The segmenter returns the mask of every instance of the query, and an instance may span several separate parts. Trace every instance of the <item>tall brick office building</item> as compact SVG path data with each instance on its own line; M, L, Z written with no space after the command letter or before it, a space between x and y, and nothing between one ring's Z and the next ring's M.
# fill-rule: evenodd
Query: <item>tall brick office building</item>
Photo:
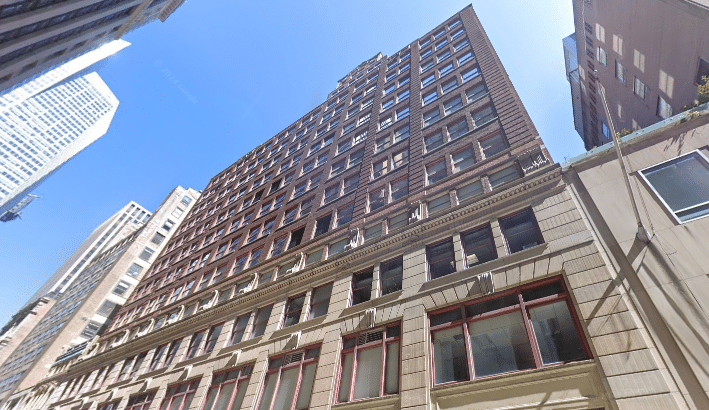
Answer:
M654 355L652 342L614 275L558 165L553 164L472 8L468 7L391 56L375 55L343 78L325 102L214 177L191 212L102 337L86 349L81 358L57 368L25 402L6 405L4 409L169 409L174 410L275 409L453 409L512 408L579 409L656 407L679 408L677 390ZM642 377L642 389L630 382Z

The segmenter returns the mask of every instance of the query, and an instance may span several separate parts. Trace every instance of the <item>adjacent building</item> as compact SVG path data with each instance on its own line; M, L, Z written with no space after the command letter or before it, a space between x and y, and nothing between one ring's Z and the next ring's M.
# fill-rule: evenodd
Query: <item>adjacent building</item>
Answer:
M694 103L697 98L697 85L701 83L703 76L709 76L709 45L705 40L709 35L709 4L704 1L674 0L637 0L621 2L573 0L575 33L564 40L567 75L571 88L575 126L588 150L610 141L610 130L601 100L600 89L604 88L616 131L640 129L672 116Z
M29 195L28 194L69 160L107 132L118 107L118 100L97 73L90 73L65 80L52 87L38 93L10 93L0 96L0 215L11 210ZM19 98L15 98L18 94L29 94Z
M678 380L667 364L665 333L657 339L654 318L633 301L635 290L596 231L597 216L586 211L592 201L573 185L571 171L553 163L470 5L391 55L376 54L343 77L324 102L212 178L195 205L102 335L25 394L7 399L1 409L172 409L499 409L522 408L567 409L707 408L700 389L701 373Z
M0 91L5 90L113 40L121 38L125 33L158 18L164 22L185 0L99 0L77 1L55 0L7 0L0 3Z
M42 290L49 292L56 300L31 329L9 355L0 367L0 401L15 392L15 397L24 397L28 392L28 388L35 385L65 361L81 354L91 339L104 328L120 305L126 301L154 259L174 233L177 226L193 206L199 194L195 190L176 187L152 215L133 202L104 222L60 269L63 275L54 275Z
M620 140L633 191L633 196L628 195L613 145L602 146L571 160L566 164L564 173L574 197L587 217L602 247L602 253L614 267L617 283L627 290L626 296L610 287L604 290L610 295L605 303L596 305L596 309L608 312L606 331L625 329L627 343L638 348L617 357L619 364L628 363L639 373L622 375L614 368L617 384L612 385L616 395L646 395L642 405L633 408L679 408L702 409L709 408L709 380L706 367L709 360L709 264L708 256L709 208L709 103L698 108L637 131ZM632 202L638 207L640 223L651 234L648 242L638 239L638 219L634 216ZM645 329L635 329L633 317L636 311L645 325ZM649 346L650 350L642 351L639 346Z

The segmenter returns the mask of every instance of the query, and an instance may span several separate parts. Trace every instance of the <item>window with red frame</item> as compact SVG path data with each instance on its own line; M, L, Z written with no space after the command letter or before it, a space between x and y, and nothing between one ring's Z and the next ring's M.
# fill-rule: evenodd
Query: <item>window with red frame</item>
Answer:
M385 396L398 393L399 389L400 331L400 326L397 324L344 337L339 385L338 402L347 402L360 399Z
M156 391L151 392L142 394L134 396L130 398L126 407L125 410L148 410L154 398Z
M207 329L200 331L195 333L192 337L189 345L185 355L185 360L191 359L197 356L200 349L203 341L207 333Z
M586 359L590 354L566 288L560 278L525 286L493 296L480 299L429 315L430 322L433 377L434 384L439 384L477 379L482 377Z
M245 366L239 369L235 369L215 374L212 380L210 388L207 394L206 403L201 410L215 410L240 409L245 395L249 377L252 371L252 366Z
M120 399L109 402L101 404L97 406L97 410L116 410L121 400Z
M308 409L314 382L315 372L320 351L320 346L289 353L285 355L270 359L263 390L260 399L259 410Z
M288 299L284 316L282 328L285 328L295 324L299 323L300 318L304 304L305 300L305 294L295 296Z
M223 327L223 323L212 326L210 329L204 348L202 353L205 354L211 353L214 349L216 345Z
M199 379L197 379L174 385L168 387L165 397L160 408L160 409L181 410L185 410L189 409L199 383Z

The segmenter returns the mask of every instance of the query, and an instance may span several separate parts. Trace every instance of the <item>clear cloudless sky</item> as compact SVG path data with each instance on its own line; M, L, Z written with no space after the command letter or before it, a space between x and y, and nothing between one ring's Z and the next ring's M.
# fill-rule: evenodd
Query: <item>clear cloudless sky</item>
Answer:
M283 129L322 102L336 86L336 82L363 61L381 52L390 56L470 4L470 0L371 0L349 1L328 0L298 1L187 0L165 23L154 22L125 36L133 44L102 65L98 72L121 102L108 133L73 159L33 193L42 196L23 211L23 219L0 224L0 326L4 325L39 287L101 222L132 200L153 211L175 185L203 190L210 178L240 158L245 153ZM573 126L569 84L565 79L562 38L573 32L572 0L474 0L472 5L555 162L583 153L583 145Z

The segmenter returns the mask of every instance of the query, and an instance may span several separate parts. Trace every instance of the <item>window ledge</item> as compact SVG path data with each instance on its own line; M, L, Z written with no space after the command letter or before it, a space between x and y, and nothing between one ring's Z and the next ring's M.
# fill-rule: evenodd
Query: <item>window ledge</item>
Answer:
M313 319L306 320L290 326L283 328L281 328L273 332L272 338L275 338L287 335L302 330L311 326L315 326L319 325L326 320L327 314L318 317Z
M336 403L332 405L332 409L363 410L386 408L400 408L400 396L399 393L380 397L361 399L352 402L342 403Z
M503 386L518 385L522 383L533 383L543 381L548 381L552 378L563 378L574 377L581 373L587 373L593 370L597 366L594 359L585 359L580 361L568 363L544 366L538 369L522 370L484 377L480 379L448 383L431 387L431 394L434 398L439 397L478 392L484 390L496 388L495 385Z
M373 298L366 302L363 302L353 306L350 306L342 310L340 317L348 316L356 312L363 311L370 308L375 307L386 304L399 298L403 292L403 290L401 290L382 296Z

